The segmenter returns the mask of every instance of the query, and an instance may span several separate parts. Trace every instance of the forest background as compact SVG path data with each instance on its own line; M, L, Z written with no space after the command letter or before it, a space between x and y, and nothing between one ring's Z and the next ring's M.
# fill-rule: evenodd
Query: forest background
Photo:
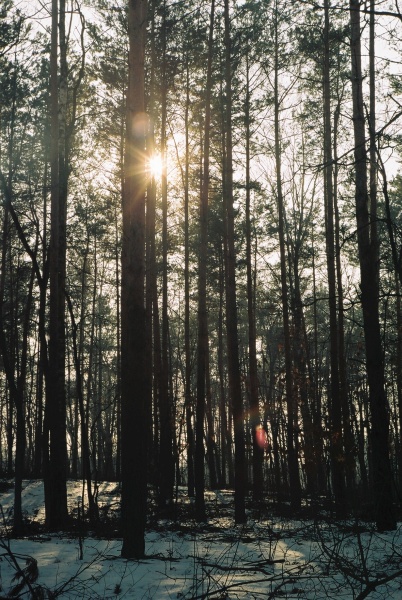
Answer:
M97 522L96 488L99 481L122 481L123 556L143 556L147 490L150 485L160 512L172 514L177 486L186 484L197 521L205 520L204 488L234 488L235 522L245 522L247 502L263 502L268 496L298 511L303 504L330 502L338 515L355 514L373 519L380 531L396 528L402 480L402 325L400 286L402 282L401 179L399 172L401 98L400 61L401 14L397 2L219 1L82 2L23 3L3 0L0 17L0 180L2 196L0 295L0 468L4 477L15 476L14 535L25 530L21 497L23 477L44 478L47 528L65 528L68 523L66 479L81 477L85 483L88 520Z

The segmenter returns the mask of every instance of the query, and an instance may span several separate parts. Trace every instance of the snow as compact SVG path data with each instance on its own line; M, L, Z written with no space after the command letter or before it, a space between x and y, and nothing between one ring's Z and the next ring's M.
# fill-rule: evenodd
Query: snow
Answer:
M130 561L120 558L121 539L105 539L86 533L80 541L78 531L48 535L40 526L44 520L43 485L41 481L24 481L23 506L26 518L38 524L37 533L21 539L10 539L10 518L12 514L13 489L3 493L0 501L4 517L0 541L0 598L7 598L20 580L13 580L17 567L24 569L37 598L86 599L176 599L187 600L201 598L241 599L294 598L309 600L342 599L402 600L402 531L377 534L368 523L343 522L336 524L327 517L318 524L310 519L294 520L278 516L258 519L251 513L247 525L235 526L232 519L232 492L207 493L207 504L211 518L203 525L182 518L179 522L157 520L151 522L146 538L146 559L139 561ZM113 515L120 505L116 483L104 483L99 486L98 500L101 511ZM82 487L79 482L70 481L68 489L70 509L75 510L81 500ZM33 595L23 580L20 587L13 597L29 599ZM179 497L184 507L188 503L183 489Z

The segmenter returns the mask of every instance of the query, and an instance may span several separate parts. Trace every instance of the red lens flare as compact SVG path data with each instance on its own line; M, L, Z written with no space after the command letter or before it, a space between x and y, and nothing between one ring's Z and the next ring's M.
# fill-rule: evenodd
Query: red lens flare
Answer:
M263 427L260 425L256 427L256 442L260 448L264 449L264 450L268 448L268 441L267 434Z

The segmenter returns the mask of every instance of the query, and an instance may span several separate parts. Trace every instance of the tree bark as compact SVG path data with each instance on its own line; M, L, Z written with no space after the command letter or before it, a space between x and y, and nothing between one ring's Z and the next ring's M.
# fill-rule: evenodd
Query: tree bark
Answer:
M122 393L122 484L121 511L123 542L121 554L123 558L139 559L144 557L145 551L146 503L147 499L147 442L146 371L144 363L144 350L146 339L146 317L144 299L145 257L145 196L146 188L145 165L145 144L147 125L147 118L145 114L144 83L145 42L147 19L147 0L128 0L129 64L126 115L126 136L124 170L124 183L122 201L123 211L122 267L121 323L122 329L121 355Z
M65 527L68 515L66 478L67 474L66 421L65 363L65 289L66 267L66 223L67 169L65 152L66 148L65 131L66 89L67 83L65 25L65 1L61 0L59 11L57 0L52 1L52 21L50 93L51 99L51 228L49 260L50 293L49 298L49 369L46 395L45 420L49 434L49 444L48 455L44 461L46 525L51 531ZM58 29L60 33L60 82L58 78L58 64L57 60L58 42Z

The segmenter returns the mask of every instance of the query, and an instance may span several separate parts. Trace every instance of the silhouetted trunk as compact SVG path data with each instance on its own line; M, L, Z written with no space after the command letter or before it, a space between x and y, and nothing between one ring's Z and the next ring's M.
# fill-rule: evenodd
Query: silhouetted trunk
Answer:
M197 382L195 460L195 501L196 519L200 521L205 520L205 512L204 489L205 485L204 460L205 451L204 446L204 428L206 385L206 365L208 348L207 307L207 273L208 239L209 162L210 143L211 97L212 67L213 37L215 10L215 1L211 0L208 50L205 107L203 166L200 205L200 235L199 258L198 287L198 331L197 354Z
M371 429L370 436L372 455L372 473L375 517L378 530L395 530L396 524L393 507L392 488L392 477L389 453L389 423L387 398L385 389L384 368L379 312L379 283L378 242L375 219L376 211L376 198L369 198L367 176L367 153L366 149L364 111L362 87L360 11L360 0L350 0L351 52L354 138L355 198L358 247L361 279L361 303L363 314L367 370L371 416Z
M147 382L144 362L146 337L146 316L144 298L145 254L145 195L146 187L145 164L145 142L148 122L145 116L144 81L145 42L147 19L147 0L128 0L129 67L126 114L126 136L124 170L125 175L122 201L123 213L121 316L122 338L121 344L122 438L122 481L121 512L123 539L121 554L123 558L139 559L144 557L147 489L147 444L148 438L146 396Z
M187 473L188 493L189 497L195 496L194 477L194 441L193 420L192 416L193 408L193 404L191 392L191 357L190 334L190 273L189 269L190 261L189 236L189 182L190 160L189 127L190 92L189 69L188 58L186 64L186 95L185 118L185 158L184 181L184 234L185 238L184 245L185 258L184 275L185 314L184 323L185 368L185 411L186 425L187 447Z
M236 265L233 185L232 130L232 87L229 0L224 1L224 12L225 30L224 34L225 52L225 89L226 95L225 126L226 148L224 164L223 189L227 213L226 220L227 253L226 268L227 272L226 281L226 317L229 391L233 414L234 428L235 458L235 523L246 523L245 503L246 483L247 476L246 469L244 421L238 342L238 323L236 293Z
M337 298L335 260L334 204L333 187L333 176L331 100L330 60L329 29L330 25L329 10L329 0L324 0L324 7L325 12L324 41L323 89L324 101L324 184L326 253L329 303L330 337L330 383L329 406L330 428L330 452L333 490L336 511L339 516L344 508L344 458L341 405L339 378L338 327L337 316Z
M52 1L52 27L50 76L51 120L51 225L49 260L50 293L49 298L49 340L48 379L46 393L45 422L49 435L49 453L44 462L46 525L50 530L64 529L68 517L66 480L67 474L66 421L65 366L65 288L66 266L66 211L67 189L66 138L65 124L67 104L67 76L65 26L65 1L60 0L60 12L57 0ZM58 75L57 53L58 49L58 30L60 34L60 79Z
M256 348L256 328L255 321L252 261L251 208L251 190L252 186L250 175L250 144L251 140L250 125L250 99L249 76L249 61L247 52L246 57L246 100L245 104L246 146L246 253L247 279L247 313L248 317L249 381L250 424L252 432L252 450L253 494L254 500L258 500L262 497L263 485L263 474L262 470L264 451L263 439L257 435L261 426L258 391L257 357Z
M83 481L87 488L88 508L88 514L90 523L95 523L99 518L98 507L95 501L92 486L92 479L90 459L89 439L88 426L84 405L83 388L83 381L77 341L77 326L75 320L71 298L67 296L67 303L71 321L71 332L73 348L73 356L75 371L76 393L78 405L81 424L81 440L82 462L82 475Z
M284 334L285 369L285 392L287 412L286 433L286 440L291 504L294 509L299 509L301 502L301 490L297 451L298 428L297 423L298 410L293 393L293 368L291 354L290 322L289 313L289 297L288 293L285 236L284 202L282 188L282 178L280 124L279 118L280 108L279 85L279 63L278 32L276 23L275 32L275 47L274 98L275 156L276 184L278 215L278 228L280 252L281 284L282 306Z
M226 391L224 368L224 331L223 312L225 285L224 268L224 258L221 251L219 257L220 270L219 271L219 304L218 327L218 354L217 358L218 362L219 392L220 441L220 445L221 465L220 469L221 477L220 486L225 488L228 482L231 487L234 483L234 477L232 455L232 446L230 433L228 425L227 404L228 406Z
M173 498L174 475L172 409L172 391L169 386L169 360L168 337L169 324L168 317L168 229L167 219L168 199L166 163L166 135L167 103L166 42L166 2L164 1L162 7L163 12L162 21L162 46L161 67L162 71L161 92L161 156L163 165L161 186L162 196L162 326L161 355L161 382L159 403L160 409L159 488L159 500L161 507L170 505Z
M218 485L218 471L217 450L215 440L215 436L212 405L212 396L210 374L210 365L209 342L208 343L208 349L206 365L206 423L207 427L206 436L206 443L207 461L209 473L210 485L210 489L217 489Z

